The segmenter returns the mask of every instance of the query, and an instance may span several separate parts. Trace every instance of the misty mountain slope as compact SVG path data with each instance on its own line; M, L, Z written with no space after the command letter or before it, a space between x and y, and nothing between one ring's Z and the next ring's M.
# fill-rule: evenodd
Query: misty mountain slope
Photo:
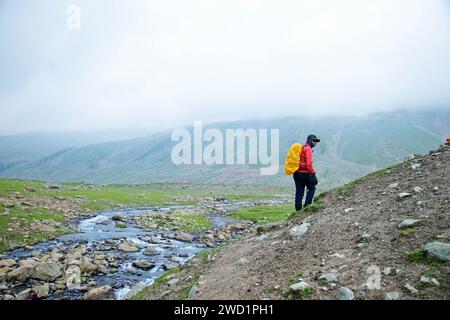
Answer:
M303 143L306 136L314 131L322 140L315 152L315 163L320 181L320 187L326 189L346 182L379 168L385 167L401 160L407 155L413 153L422 153L439 145L450 131L450 115L448 110L433 110L435 111L381 113L361 118L331 116L318 119L307 119L296 117L268 120L255 120L228 122L205 125L204 131L209 127L214 127L225 133L225 129L280 129L280 174L272 176L260 176L259 166L239 165L186 165L176 166L172 164L170 156L172 147L176 144L170 141L170 132L136 139L90 145L62 150L37 160L12 167L0 173L4 177L27 178L54 181L85 181L101 183L137 183L151 181L218 183L269 183L282 184L291 183L291 177L286 177L282 170L285 152L294 141Z
M56 133L32 133L4 136L0 136L0 172L19 164L22 164L42 159L54 153L62 153L64 149L75 148L90 144L100 143L110 141L129 139L137 133L122 131L103 131L101 132L96 132Z
M323 193L315 202L315 210L307 210L292 219L270 225L264 225L238 240L226 245L218 251L212 251L208 259L194 259L172 277L181 280L174 286L161 285L157 290L149 291L141 298L148 299L160 299L164 291L164 299L176 299L182 290L191 284L193 275L198 275L192 299L335 299L344 296L362 299L449 299L450 245L450 184L450 143L438 150L399 164L387 170L378 171L351 183Z

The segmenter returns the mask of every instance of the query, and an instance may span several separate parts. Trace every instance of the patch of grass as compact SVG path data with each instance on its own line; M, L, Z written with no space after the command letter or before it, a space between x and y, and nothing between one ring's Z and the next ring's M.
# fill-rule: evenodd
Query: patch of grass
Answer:
M229 216L233 218L237 218L251 221L257 224L264 224L276 222L288 219L288 218L293 212L292 208L292 204L282 204L284 205L262 206L256 206L248 208L244 208L237 211L229 215Z
M165 283L169 280L171 279L168 277L180 271L180 268L176 268L167 271L160 276L160 277L156 278L152 285L146 288L134 295L131 299L132 300L140 300L146 297L151 295L159 286Z
M269 286L271 287L267 287L264 291L267 293L272 293L279 290L279 288L275 288L275 286Z
M193 287L197 285L200 277L200 274L195 274L190 284L186 287L178 298L178 300L187 300L189 296L189 293Z
M209 250L205 250L200 252L195 255L198 257L207 258L208 256L217 254L223 247L223 245Z
M402 234L406 236L409 236L413 234L414 232L414 228L412 227L408 227L410 228L407 228L403 230L402 229Z
M408 253L407 256L408 261L418 263L423 263L429 265L430 267L437 268L443 265L445 263L443 262L427 255L427 253L422 249L417 249L413 251Z
M283 292L283 298L286 299L300 299L300 300L304 299L310 295L311 295L313 291L312 288L308 287L298 291L295 291L295 292L290 288L287 290Z
M201 215L196 215L186 214L179 212L177 212L173 214L174 218L180 221L181 221L180 229L187 232L194 232L196 231L210 228L213 225L212 221Z
M312 212L310 213L318 211L320 208L320 204L317 202L315 202L307 206L302 208L302 212Z
M297 280L303 276L303 272L297 272L295 273L290 277L288 283L289 281L289 285L293 284L299 281Z

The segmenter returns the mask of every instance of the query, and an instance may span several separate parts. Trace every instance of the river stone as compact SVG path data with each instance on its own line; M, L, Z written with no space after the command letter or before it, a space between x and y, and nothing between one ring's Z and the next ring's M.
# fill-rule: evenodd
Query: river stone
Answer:
M113 221L118 221L125 222L126 220L126 218L122 216L118 215L114 215L112 218Z
M398 292L387 292L389 293L385 293L385 300L399 300L400 298L400 293Z
M424 251L429 255L442 261L450 261L450 245L449 243L437 242L429 242L431 243L427 243L424 247Z
M146 247L144 251L143 250L143 254L149 256L154 255L158 255L160 254L159 251L152 247Z
M168 270L170 270L175 269L179 267L179 264L177 263L167 262L163 264L163 269Z
M89 291L83 296L83 300L113 300L114 298L114 291L112 287L108 285L106 285L101 287L95 288Z
M135 244L131 242L124 242L120 244L119 243L118 250L126 252L135 252L139 251L139 247Z
M342 288L339 288L337 293L336 295L336 299L339 300L353 300L354 298L354 294L351 289L344 287L340 287Z
M411 219L404 219L397 225L398 229L403 229L415 226L421 222L421 220Z
M146 270L151 269L155 266L155 264L149 261L143 260L137 260L132 263L133 266L137 268Z
M0 260L0 268L5 267L10 267L16 265L16 261L12 259L2 259L4 260Z
M328 282L336 282L338 278L339 274L340 273L335 272L331 272L326 274L325 274L319 277L319 280L324 280Z
M177 232L176 234L175 232L174 238L177 240L189 242L193 241L193 236L191 234L184 232Z
M7 280L12 281L24 281L29 278L32 270L32 268L28 266L21 266L17 268L16 268L8 273L6 275Z
M78 286L81 284L81 272L79 266L75 265L71 265L69 266L68 266L65 272L65 281L67 288L71 289L70 288Z
M31 292L31 288L27 288L29 289L26 289L17 294L15 297L16 300L27 300L27 298L30 292Z
M289 229L289 234L294 237L297 237L302 235L306 233L310 224L311 223L303 223L303 224L292 227L294 228Z
M38 264L37 264L33 271L32 277L41 280L48 281L52 281L61 276L62 274L61 272L62 266L60 263L54 262L42 262Z
M48 283L45 283L45 284L38 286L33 287L31 290L32 291L36 292L38 298L44 298L48 296L50 289L50 287Z
M86 258L81 262L80 267L81 274L82 273L90 273L94 272L97 268L97 264L96 266L90 259Z
M302 291L306 289L310 289L312 287L307 283L302 281L291 285L289 288L294 292Z

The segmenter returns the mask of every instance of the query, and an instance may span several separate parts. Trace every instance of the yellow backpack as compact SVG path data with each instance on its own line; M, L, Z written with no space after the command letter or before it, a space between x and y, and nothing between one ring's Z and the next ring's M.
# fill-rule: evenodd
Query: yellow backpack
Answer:
M290 175L297 171L300 165L300 159L302 148L302 144L298 143L293 143L295 144L292 144L287 153L285 159L285 171L286 175Z

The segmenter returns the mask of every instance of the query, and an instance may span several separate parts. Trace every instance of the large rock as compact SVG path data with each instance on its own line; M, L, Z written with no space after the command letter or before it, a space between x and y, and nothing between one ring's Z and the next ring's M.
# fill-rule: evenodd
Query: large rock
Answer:
M68 289L79 286L81 283L81 274L80 267L76 265L69 265L65 271L65 282Z
M16 265L16 261L12 259L4 259L0 260L0 268L5 267L10 267Z
M177 240L189 242L193 241L194 238L193 237L191 234L184 232L177 232L176 234L175 232L174 238Z
M139 246L131 242L124 242L120 244L119 243L118 250L126 252L135 252L139 251Z
M151 246L148 247L147 246L143 252L143 254L149 256L154 255L158 255L161 253L153 247L149 247Z
M137 260L132 263L133 266L137 268L146 270L151 269L155 267L155 264L149 261L145 260Z
M111 286L107 285L101 287L95 288L87 292L83 297L84 300L110 300L114 299L114 291Z
M114 215L112 218L113 222L114 221L126 222L126 218L122 216L118 215Z
M170 270L175 269L179 267L179 264L174 262L167 262L162 265L162 266L164 270Z
M27 280L30 276L32 269L31 267L27 266L21 266L17 268L16 268L8 273L6 275L7 280L10 281L23 281Z
M62 275L61 268L62 270L62 266L60 263L54 262L42 262L38 264L37 264L33 271L32 277L36 279L47 281L53 281Z
M401 295L400 294L399 292L387 292L389 293L385 293L385 300L399 300Z
M87 273L91 273L97 270L97 265L93 263L92 262L90 259L86 258L81 262L80 266L80 270L82 274Z
M339 300L353 300L354 298L354 294L351 289L344 287L340 287L342 288L339 288L336 295L336 299Z
M292 227L294 228L289 229L289 234L294 237L297 237L302 235L306 233L310 224L311 223L303 223L303 224Z
M429 255L435 258L445 262L450 261L450 245L449 243L437 242L429 242L431 243L427 243L424 247L424 251Z
M403 229L411 227L418 225L421 221L422 220L410 219L404 219L399 223L397 227L400 229Z
M38 286L33 287L31 290L32 291L36 293L38 298L44 298L48 296L49 295L50 287L48 283L45 283L45 284Z
M319 277L319 280L322 280L328 282L336 282L338 280L339 274L340 273L335 272L331 272L326 274L325 274Z
M303 291L307 289L311 289L311 286L307 283L302 281L294 284L292 284L289 288L292 290L290 291L296 292Z

